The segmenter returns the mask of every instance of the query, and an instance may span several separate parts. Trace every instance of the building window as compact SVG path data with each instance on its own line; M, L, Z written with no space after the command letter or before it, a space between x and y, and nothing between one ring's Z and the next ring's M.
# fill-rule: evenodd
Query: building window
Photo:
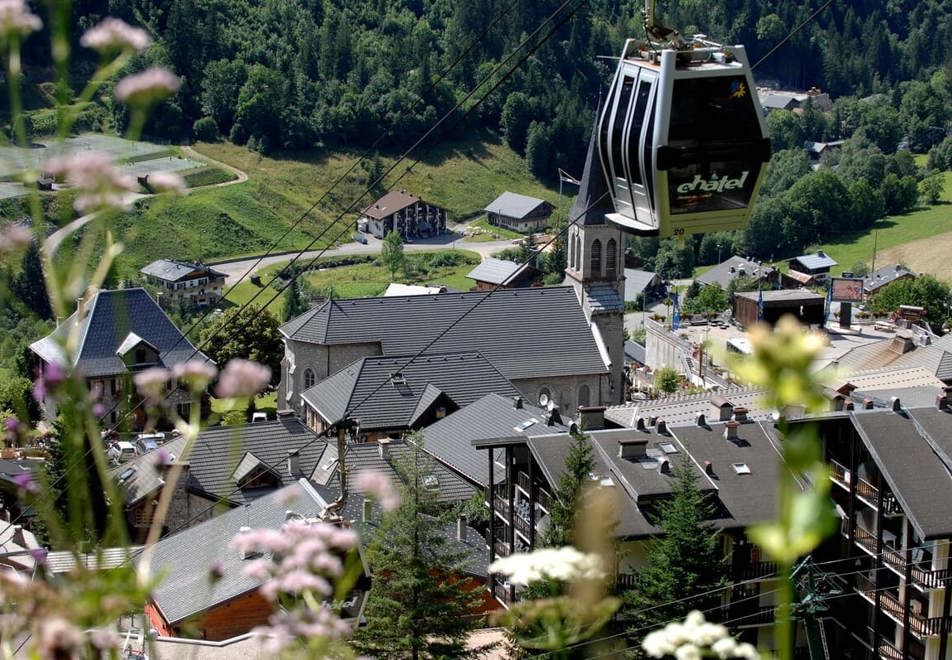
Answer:
M305 369L304 376L304 388L308 389L314 386L316 380L315 375L312 369L308 368L309 369Z
M580 271L581 267L581 242L580 237L577 233L575 236L574 243L575 247L574 252L574 258L573 267L576 271Z
M607 242L606 249L606 277L610 279L615 279L617 272L617 262L616 243L615 239L611 239Z
M590 406L590 390L589 386L584 384L579 387L578 392L578 402L579 406Z
M599 239L595 239L591 245L591 255L590 260L591 274L593 277L597 277L601 276L602 268L602 256L601 243Z

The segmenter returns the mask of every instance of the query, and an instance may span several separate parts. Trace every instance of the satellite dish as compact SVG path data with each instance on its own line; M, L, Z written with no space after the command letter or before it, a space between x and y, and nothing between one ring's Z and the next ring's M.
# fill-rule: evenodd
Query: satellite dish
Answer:
M539 396L539 407L546 407L550 400L549 395L543 392Z

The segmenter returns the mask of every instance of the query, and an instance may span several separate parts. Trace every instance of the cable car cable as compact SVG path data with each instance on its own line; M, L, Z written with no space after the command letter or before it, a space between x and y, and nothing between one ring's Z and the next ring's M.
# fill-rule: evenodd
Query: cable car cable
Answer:
M808 24L816 18L835 1L833 0L828 0L802 22L792 30L779 42L755 63L751 66L751 70L755 69L778 50L784 46L787 42Z

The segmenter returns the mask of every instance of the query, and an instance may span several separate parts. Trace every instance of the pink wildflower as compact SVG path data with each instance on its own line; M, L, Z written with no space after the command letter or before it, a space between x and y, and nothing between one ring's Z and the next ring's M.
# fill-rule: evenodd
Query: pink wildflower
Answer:
M62 369L54 363L47 363L42 372L35 382L32 392L35 400L41 403L46 400L47 396L58 388L65 380L65 375Z
M290 550L290 539L280 531L271 529L258 529L239 533L231 542L232 547L240 551L249 552L269 552L277 554L281 554Z
M145 30L131 26L119 19L111 17L107 17L94 27L87 30L80 40L81 45L104 54L119 50L141 51L147 48L151 43L151 38Z
M24 0L0 0L0 41L4 41L14 35L25 36L42 28L42 22L38 17L30 12Z
M115 87L115 94L117 99L130 105L144 107L163 100L177 92L181 85L181 80L171 72L165 69L153 67L138 73L130 75L122 79Z
M135 374L133 379L139 394L151 404L156 405L161 401L165 394L167 384L171 373L166 369L158 367L151 367Z
M268 384L271 376L270 368L252 361L240 359L232 359L227 364L221 374L217 388L217 395L222 398L251 397L262 391Z
M12 479L13 483L17 486L17 488L27 493L33 494L37 493L39 489L31 473L26 473L15 475Z
M4 225L0 231L0 253L11 252L28 246L33 239L34 235L30 229L18 223L11 222Z
M186 185L184 179L175 173L163 171L159 171L153 173L148 176L148 182L152 189L159 193L172 193L176 195L184 195L186 191Z
M242 571L246 576L256 580L264 581L270 578L273 566L273 562L265 559L259 559L253 561L245 566Z
M165 449L160 448L156 450L152 459L153 465L158 472L163 472L172 466L173 462L172 456Z
M172 370L173 377L183 384L191 391L195 393L203 391L211 382L217 374L217 370L215 366L209 362L201 360L189 360L189 361L175 365Z
M44 165L45 172L58 179L63 179L81 192L74 204L77 210L85 213L104 208L120 208L124 206L124 193L137 190L135 182L129 177L120 173L109 156L101 152L84 152L53 158Z
M400 506L400 499L388 477L380 472L370 471L365 471L357 474L355 481L355 487L359 491L374 498L385 512L389 512L394 510Z
M84 641L82 632L68 621L58 618L41 620L38 637L37 651L39 656L45 658L78 658Z
M90 641L94 647L100 651L109 651L119 649L123 641L115 630L105 629L96 629L90 632Z

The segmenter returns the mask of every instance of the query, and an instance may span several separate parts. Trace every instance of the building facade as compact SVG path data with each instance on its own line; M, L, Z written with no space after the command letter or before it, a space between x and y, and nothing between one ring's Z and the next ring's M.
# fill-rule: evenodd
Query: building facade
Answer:
M176 302L183 301L191 305L204 306L215 304L221 299L227 276L209 266L189 262L161 259L151 263L140 270L150 284L157 287L163 297L162 302Z
M391 191L363 210L357 227L366 227L366 231L381 239L392 231L398 232L403 239L422 238L438 235L445 231L447 219L446 210L436 205L426 202L404 190Z
M542 230L547 224L555 207L552 204L544 200L506 191L485 208L489 225L499 226L523 233L529 233Z

